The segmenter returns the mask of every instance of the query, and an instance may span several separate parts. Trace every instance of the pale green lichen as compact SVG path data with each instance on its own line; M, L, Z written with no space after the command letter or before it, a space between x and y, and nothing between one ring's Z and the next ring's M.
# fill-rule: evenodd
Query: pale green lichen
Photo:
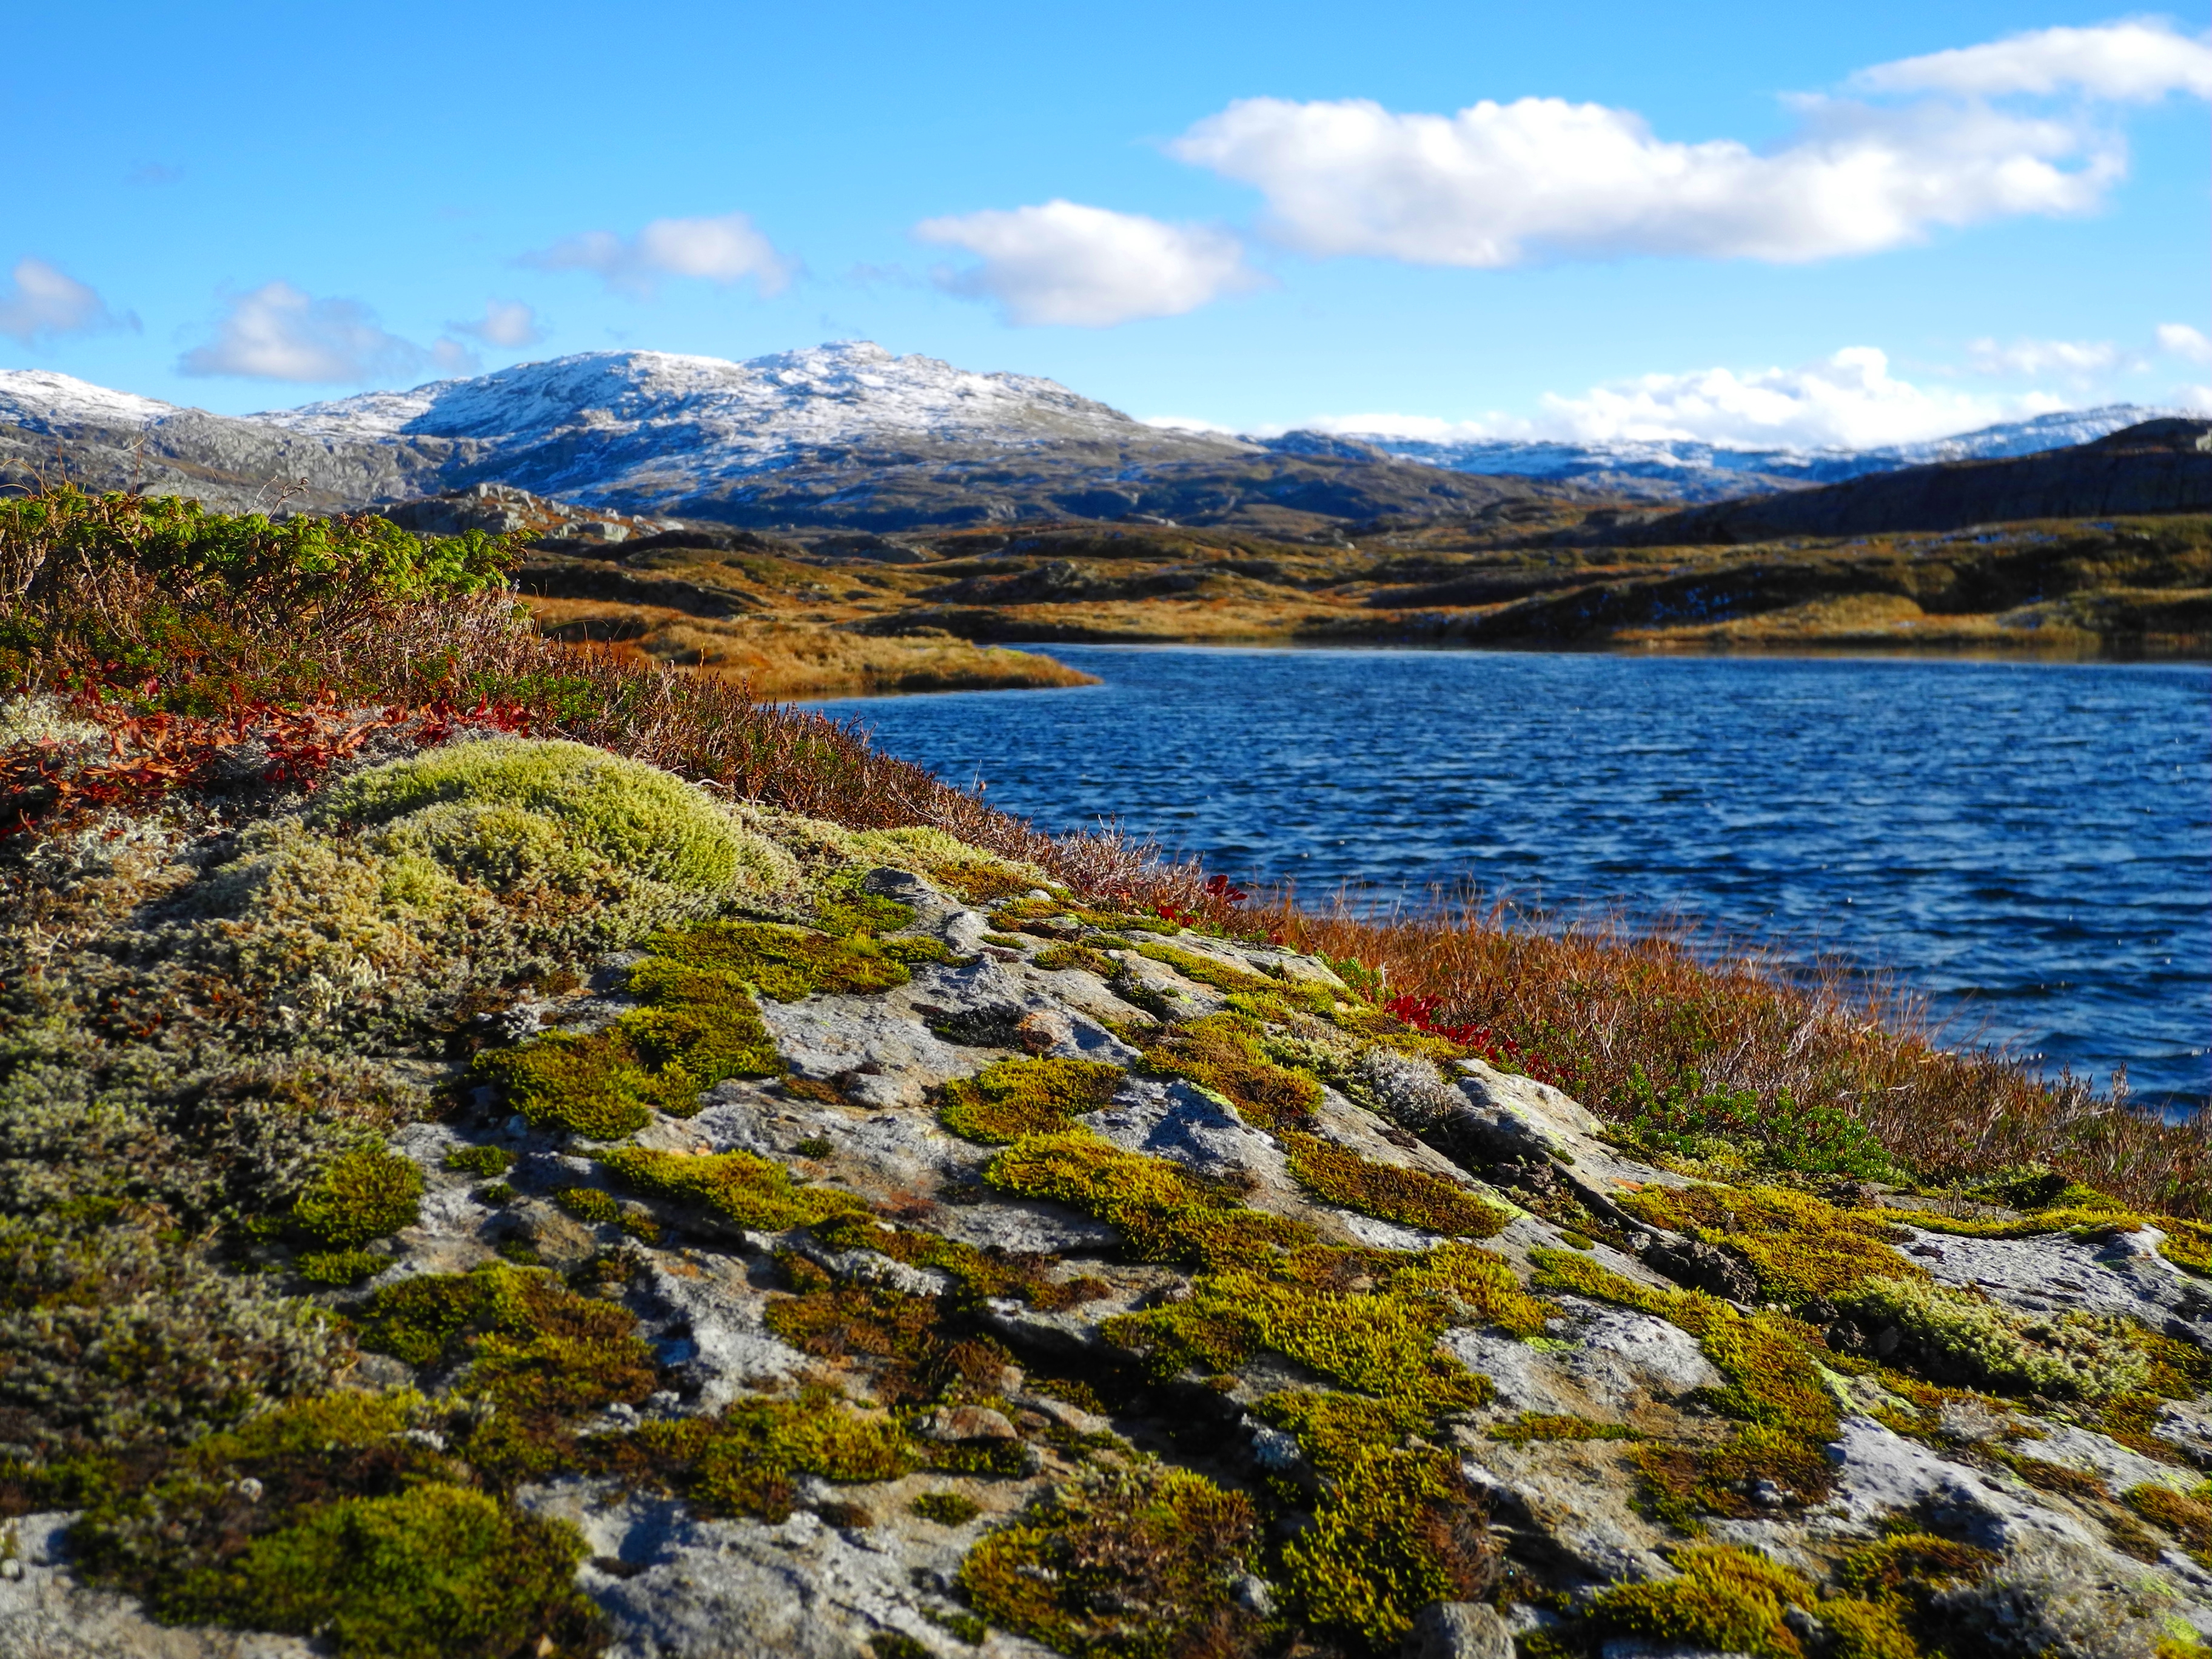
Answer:
M2022 1314L1974 1295L1900 1278L1875 1278L1833 1295L1836 1305L1869 1328L1894 1325L1936 1356L1954 1380L2005 1392L2097 1399L2142 1389L2151 1376L2151 1361L2118 1325L2078 1315Z

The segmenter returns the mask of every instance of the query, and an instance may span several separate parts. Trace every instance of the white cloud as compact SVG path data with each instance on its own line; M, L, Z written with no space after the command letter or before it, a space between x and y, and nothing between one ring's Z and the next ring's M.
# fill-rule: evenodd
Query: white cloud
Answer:
M406 375L438 359L438 356L380 328L368 307L350 299L315 299L285 282L276 281L232 300L213 339L185 353L179 362L179 372L192 375L230 375L304 383L357 383L381 377Z
M1905 59L1862 70L1850 78L1855 88L1878 92L1941 92L1978 97L2078 92L2111 100L2151 100L2177 90L2212 99L2212 41L2184 35L2160 20L2136 20L2089 27L2054 27L2016 35L2002 40Z
M1585 442L1696 441L1747 448L1860 448L1929 439L2068 407L2071 401L2039 390L2001 397L1923 387L1892 375L1886 353L1872 347L1851 347L1802 367L1745 371L1719 367L1678 374L1651 374L1601 385L1577 396L1546 393L1535 418L1496 416L1468 422L1389 413L1322 416L1297 423L1304 428L1347 435L1373 435L1432 441L1504 439Z
M1450 116L1395 113L1369 100L1301 104L1267 98L1243 100L1196 125L1172 147L1176 156L1260 188L1267 198L1269 230L1289 246L1314 255L1383 257L1423 264L1498 269L1545 258L1648 255L1750 258L1787 263L1873 252L1922 239L1929 228L2024 213L2071 214L2092 210L2125 167L2120 147L2070 121L2021 117L1984 107L1914 105L1894 110L1829 99L1802 101L1803 127L1787 145L1765 154L1729 139L1688 144L1659 140L1634 112L1548 98L1480 103Z
M495 347L519 349L538 343L548 337L549 331L531 306L522 301L488 301L483 317L473 321L450 321L446 326L455 333L465 333Z
M2076 380L2090 378L2110 371L2120 364L2123 354L2114 343L2022 339L2002 344L1991 337L1971 341L1967 347L1968 365L1975 374L1996 376L2035 376L2056 374Z
M626 239L607 231L594 231L563 240L548 249L524 256L521 263L547 270L586 270L599 274L610 289L650 298L662 276L700 278L726 285L750 276L763 296L779 293L795 274L796 264L780 252L743 212L716 216L653 221L635 237Z
M127 328L135 331L141 325L134 314L112 313L97 292L43 260L27 257L17 262L8 286L0 289L0 332L28 347L64 336Z
M1428 264L1498 269L1547 258L1670 256L1797 262L1869 252L1918 241L1934 229L2021 215L2071 216L2095 210L2126 168L2124 143L2094 116L2097 101L2144 100L2176 90L2212 98L2212 43L2139 21L2084 29L2056 29L1863 70L1850 83L1859 94L1906 94L1901 102L1808 94L1790 97L1799 125L1783 143L1761 150L1725 137L1690 143L1660 138L1635 112L1551 97L1479 102L1450 115L1395 112L1368 100L1302 102L1265 97L1240 100L1195 125L1170 148L1177 158L1258 188L1267 200L1266 229L1286 246L1315 256L1370 256ZM1997 108L1992 97L2072 94L2062 108Z
M2161 324L2155 330L2157 345L2164 352L2194 362L2212 364L2212 339L2193 326L2179 324Z
M1246 265L1237 238L1217 228L1165 222L1055 199L1044 204L925 220L914 233L925 241L962 247L981 257L981 264L964 270L935 272L939 286L964 297L994 300L1012 324L1102 327L1139 319L1184 314L1226 293L1251 289L1263 280Z

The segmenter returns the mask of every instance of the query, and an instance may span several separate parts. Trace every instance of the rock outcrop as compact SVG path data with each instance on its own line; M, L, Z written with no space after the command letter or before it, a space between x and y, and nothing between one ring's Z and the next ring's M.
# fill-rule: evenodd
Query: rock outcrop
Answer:
M338 1325L292 1377L131 1426L84 1427L54 1393L100 1364L1 1338L0 1428L15 1492L69 1498L5 1522L0 1650L21 1656L601 1652L623 1659L1165 1654L1629 1655L1723 1650L1779 1655L2153 1654L2212 1630L2212 1421L2203 1244L2076 1193L2036 1209L1929 1209L1911 1194L1661 1165L1563 1093L1385 1014L1321 960L1120 909L930 831L862 834L738 804L590 750L482 736L419 753L388 745L313 797L265 793L196 818L51 845L18 895L46 894L33 971L19 929L7 980L31 971L54 1012L34 1109L20 1041L2 1163L12 1193L48 1168L57 1196L8 1224L68 1249L203 1206L204 1231L146 1235ZM126 1162L126 1142L179 1170L262 1170L223 1206ZM25 1483L24 1464L128 1453L107 1484ZM77 1101L60 1065L105 1091Z

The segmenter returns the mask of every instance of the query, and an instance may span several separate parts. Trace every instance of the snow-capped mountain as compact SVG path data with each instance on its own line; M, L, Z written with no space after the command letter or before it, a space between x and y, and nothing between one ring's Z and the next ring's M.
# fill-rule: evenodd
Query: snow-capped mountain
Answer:
M46 371L0 371L0 469L18 477L50 476L57 461L86 484L200 496L212 506L357 510L484 482L628 514L705 519L741 525L896 529L926 525L1138 515L1319 534L1329 522L1465 515L1504 498L1622 496L1689 504L1837 481L1936 459L2021 454L2077 444L2154 413L2125 405L2041 417L1929 443L1860 452L1730 449L1710 445L1440 441L1300 432L1264 441L1152 427L1047 379L966 369L854 341L737 362L647 351L590 352L455 380L229 418L106 389Z
M1454 471L1575 483L1652 498L1699 501L1774 489L1819 485L1908 466L1962 459L2008 458L2069 447L2175 410L2123 404L2045 415L1935 440L1859 450L1734 447L1691 441L1590 442L1494 439L1425 440L1371 433L1297 431L1261 441L1281 453L1317 455L1382 453Z

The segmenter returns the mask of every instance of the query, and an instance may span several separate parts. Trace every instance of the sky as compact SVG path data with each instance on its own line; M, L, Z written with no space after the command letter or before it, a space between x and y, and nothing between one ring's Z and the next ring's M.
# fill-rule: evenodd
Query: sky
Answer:
M0 368L46 369L166 401L236 414L581 351L644 349L741 359L843 338L1056 380L1142 417L1257 432L1311 425L1398 433L1868 447L2108 401L2212 408L2212 45L2201 20L2035 0L1875 0L1852 7L1376 0L1365 4L149 4L124 0L97 16L53 5L16 12L0 65L0 151L12 161L0 246Z

